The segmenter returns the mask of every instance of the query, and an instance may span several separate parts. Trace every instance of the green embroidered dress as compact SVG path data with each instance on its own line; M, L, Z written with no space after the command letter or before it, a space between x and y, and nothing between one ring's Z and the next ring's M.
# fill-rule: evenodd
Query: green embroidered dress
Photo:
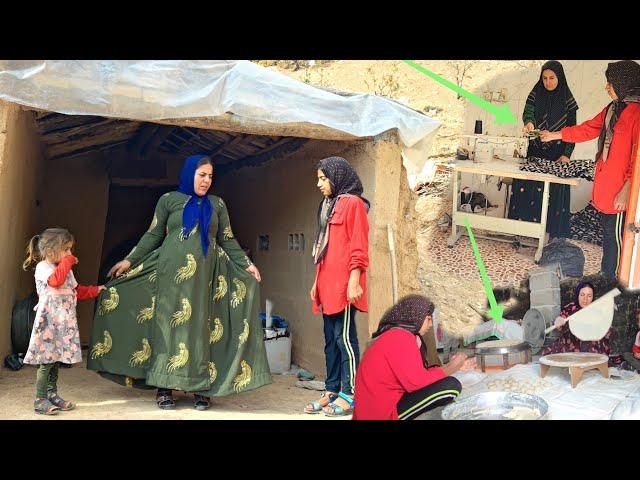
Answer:
M210 244L207 256L203 255L198 225L185 237L182 233L182 214L189 196L179 192L169 192L159 199L151 225L138 244L126 258L132 264L130 269L118 278L110 281L98 300L88 354L88 368L120 384L144 388L159 387L198 393L207 396L220 396L256 388L272 383L264 345L262 325L258 317L259 293L257 281L245 270L251 263L233 236L226 205L221 198L209 195L214 210L209 227Z

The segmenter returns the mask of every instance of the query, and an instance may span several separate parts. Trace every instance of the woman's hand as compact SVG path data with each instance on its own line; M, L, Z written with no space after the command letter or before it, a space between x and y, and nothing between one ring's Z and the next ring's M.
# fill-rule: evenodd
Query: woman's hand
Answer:
M310 297L312 301L312 302L316 303L317 295L317 285L315 281L310 291Z
M630 190L630 182L626 181L625 183L614 199L614 208L617 210L626 210L628 202Z
M359 283L359 278L355 278L355 280L352 276L349 280L348 284L347 295L349 304L353 304L360 300L363 294L363 290Z
M560 328L565 325L568 320L567 318L560 316L558 316L554 321L554 325L556 328Z
M127 271L131 266L131 262L127 260L122 260L114 265L111 269L108 274L108 276L113 277L113 276L118 277L123 273Z
M257 267L253 264L246 268L246 271L252 275L258 282L261 282L261 276L259 271Z
M640 359L640 353L633 353L634 358L639 359Z
M560 131L556 132L550 132L546 130L545 130L540 133L540 138L542 142L547 142L557 140L562 140L562 134Z
M445 374L445 375L449 376L461 369L461 368L467 361L467 356L463 353L456 353L451 356L449 363L448 363L441 367Z
M529 123L525 124L522 130L523 134L527 134L526 133L535 129L534 124L531 122L527 122Z
M571 161L570 158L565 155L563 155L558 158L558 160L559 162L564 163L569 163Z
M466 359L463 364L460 368L460 370L465 371L469 371L474 370L477 368L477 364L475 356L470 358Z
M104 291L108 289L103 285L99 285L101 286L98 286L98 292Z

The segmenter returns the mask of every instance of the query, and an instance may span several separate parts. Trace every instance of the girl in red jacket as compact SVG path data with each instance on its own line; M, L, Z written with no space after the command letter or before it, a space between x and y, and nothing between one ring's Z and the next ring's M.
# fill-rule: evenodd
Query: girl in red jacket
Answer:
M454 354L450 362L442 367L438 366L427 367L427 351L421 337L431 328L434 309L434 304L422 295L410 295L403 298L386 312L380 322L377 330L372 336L372 342L366 351L357 372L356 385L354 420L411 420L427 411L450 402L458 396L462 388L459 380L451 375L460 369L471 370L476 368L476 362L474 358L467 359L465 353Z
M592 202L596 209L602 212L603 235L603 254L601 266L601 272L611 278L616 278L619 266L626 209L629 197L633 162L632 155L633 144L637 141L640 130L640 64L630 60L610 63L605 73L607 81L605 89L613 101L608 105L595 117L577 126L563 128L557 132L542 131L540 137L543 142L558 140L571 143L579 143L598 138L594 184L592 192Z
M326 390L318 401L311 402L303 409L307 413L318 413L323 410L326 416L338 416L351 415L353 408L353 400L356 369L359 361L359 349L355 320L356 310L368 312L366 274L368 266L368 243L369 227L367 217L369 202L362 197L363 191L362 183L352 166L343 157L329 157L320 161L317 168L318 186L324 197L320 204L318 212L318 231L313 251L316 268L316 278L310 293L313 313L323 313L327 377L325 384Z
M66 230L59 228L51 228L32 238L27 247L28 256L22 266L25 270L33 263L39 260L35 270L35 280L39 301L28 348L24 361L25 364L38 365L36 385L36 399L34 405L35 412L39 414L52 415L57 414L59 410L65 411L75 408L74 404L61 398L57 392L58 369L61 363L70 364L82 362L80 341L76 313L77 300L96 298L104 286L80 286L75 279L72 268L79 260L70 253L74 242L73 236Z

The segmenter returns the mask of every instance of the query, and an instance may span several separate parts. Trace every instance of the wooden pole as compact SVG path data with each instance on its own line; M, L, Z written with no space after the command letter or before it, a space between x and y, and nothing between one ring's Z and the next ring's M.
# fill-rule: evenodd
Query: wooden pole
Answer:
M633 145L632 154L632 173L630 193L626 214L624 229L622 249L618 277L620 281L626 288L633 289L640 289L640 234L637 229L640 225L640 151L638 147L640 143L640 136Z
M387 230L391 261L392 285L392 291L393 305L397 302L398 291L397 282L397 271L396 254L394 238L392 229L391 224L387 224Z

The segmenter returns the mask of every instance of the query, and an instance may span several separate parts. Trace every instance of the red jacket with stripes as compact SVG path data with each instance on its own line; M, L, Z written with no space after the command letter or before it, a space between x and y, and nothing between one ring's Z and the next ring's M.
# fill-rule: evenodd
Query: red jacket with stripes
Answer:
M338 198L328 226L329 239L326 252L322 260L316 265L316 300L312 306L313 313L321 313L330 315L342 312L348 304L347 293L347 287L351 271L357 268L361 269L360 284L363 290L363 295L353 306L364 313L368 311L366 272L369 264L368 247L369 226L367 216L367 208L364 202L360 197L349 195Z
M385 332L372 343L363 356L356 373L355 394L354 420L398 420L397 405L404 394L414 392L446 377L444 371L439 367L424 368L422 359L417 342L417 337L407 330L396 328Z
M596 209L606 214L616 214L622 211L614 208L614 199L623 186L625 182L631 178L633 165L632 152L633 143L637 142L640 129L640 104L630 103L622 112L613 130L613 136L606 162L603 162L601 157L597 158L592 196L593 203ZM579 125L571 127L566 127L561 130L563 142L576 143L583 142L598 138L605 122L607 106L600 113L590 120L586 121Z

